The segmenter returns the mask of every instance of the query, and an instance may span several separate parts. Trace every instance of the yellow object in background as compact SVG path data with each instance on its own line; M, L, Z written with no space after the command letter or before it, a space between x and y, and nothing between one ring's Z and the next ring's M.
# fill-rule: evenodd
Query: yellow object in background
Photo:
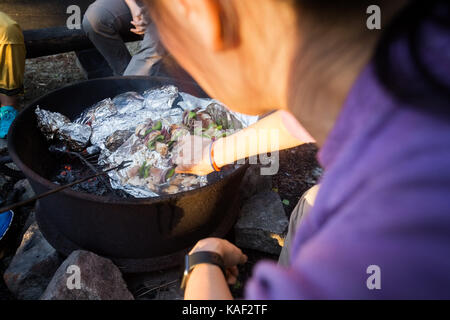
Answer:
M21 93L23 89L23 85L25 65L26 51L22 30L18 24L8 16L2 12L0 12L0 93L8 95L15 95Z

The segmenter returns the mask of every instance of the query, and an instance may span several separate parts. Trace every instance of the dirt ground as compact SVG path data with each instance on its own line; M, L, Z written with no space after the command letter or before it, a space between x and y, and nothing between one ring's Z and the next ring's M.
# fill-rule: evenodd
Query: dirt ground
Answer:
M25 107L34 100L47 93L70 84L81 81L86 79L84 74L78 66L76 56L74 52L61 54L31 59L26 60L26 64L24 84L25 90L24 94L21 98L21 108ZM132 55L139 50L140 42L131 42L126 44Z
M322 172L316 160L317 149L315 145L308 144L300 147L280 152L280 169L278 174L273 177L273 190L278 193L283 201L287 218L303 193L317 182ZM75 53L67 53L58 55L27 60L25 78L25 92L21 99L21 107L23 108L39 97L51 91L85 79L84 75L77 65ZM245 281L251 276L253 266L261 259L277 259L277 257L254 251L245 251L249 257L249 263L240 269L241 273L238 284L233 289L234 295L239 298L243 297ZM26 221L16 221L16 238L10 242L15 248L20 244L20 231ZM1 278L0 280L0 300L8 300L13 298L6 288ZM11 258L3 259L0 254L0 272L2 275Z
M306 144L299 147L280 152L280 168L278 174L273 177L273 190L278 192L283 202L287 216L290 217L292 210L294 209L303 193L305 192L317 183L322 174L322 170L316 158L318 150L315 144Z
M67 53L58 55L26 60L25 83L24 82L25 92L21 100L22 107L24 107L37 98L51 91L62 87L71 83L77 82L85 79L83 74L78 67L76 63L76 57L74 53Z

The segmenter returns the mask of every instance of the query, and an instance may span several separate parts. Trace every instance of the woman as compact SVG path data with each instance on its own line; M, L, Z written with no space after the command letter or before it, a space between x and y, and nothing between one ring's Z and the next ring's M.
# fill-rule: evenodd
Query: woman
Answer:
M450 121L449 90L450 78L449 5L443 1L428 1L426 5L418 1L377 1L381 8L382 30L369 30L366 24L368 7L373 1L257 0L147 0L164 45L209 94L238 112L259 115L275 109L281 110L264 123L267 129L286 131L298 141L310 134L321 147L319 159L326 170L314 205L306 218L296 214L289 233L295 236L291 244L289 266L283 267L267 262L258 265L246 289L248 299L450 298L449 254L450 244ZM215 253L216 261L198 264L188 272L185 295L186 299L232 299L227 283L235 281L238 264L246 261L245 255L231 243L218 239L204 239L195 246L190 255L202 261L199 253ZM219 169L216 157L233 159L214 144L205 148L203 160L184 170L201 173ZM223 273L220 267L222 261L227 271ZM303 130L290 114L302 124ZM252 153L243 151L241 156Z

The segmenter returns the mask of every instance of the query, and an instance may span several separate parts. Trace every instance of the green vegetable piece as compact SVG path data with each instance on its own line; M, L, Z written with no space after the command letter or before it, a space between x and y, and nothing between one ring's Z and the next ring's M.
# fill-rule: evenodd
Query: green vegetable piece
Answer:
M150 170L150 166L147 166L144 171L144 179L148 178L149 176Z
M290 201L286 199L285 198L282 202L284 205L289 206L290 205Z
M173 177L175 173L175 168L171 168L173 169L169 170L166 176L166 179L169 179Z
M146 166L148 165L147 164L145 160L143 164L140 168L138 172L138 176L142 179L145 179L149 177L150 175L150 171L151 165Z
M158 121L152 128L153 131L160 130L162 129L162 122L160 121Z
M190 111L188 115L189 120L196 118L197 115L196 112Z
M156 142L164 142L165 140L165 136L161 135L158 136L152 140L149 141L147 145L148 149L151 151L152 151L156 149Z
M147 165L145 160L143 164L139 169L138 174L138 175L141 179L144 178L146 167Z
M160 135L156 137L155 141L162 142L165 140L165 136L161 135Z

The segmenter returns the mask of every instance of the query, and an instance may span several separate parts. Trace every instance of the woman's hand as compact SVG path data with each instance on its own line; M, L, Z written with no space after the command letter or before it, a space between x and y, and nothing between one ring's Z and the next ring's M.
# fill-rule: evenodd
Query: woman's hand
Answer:
M233 285L236 283L238 275L238 265L246 263L248 258L240 249L231 243L229 241L217 238L208 238L202 240L197 243L190 253L191 254L198 252L206 251L210 252L214 252L220 255L224 261L226 272L226 279L228 284Z
M182 138L178 144L174 153L174 162L178 165L176 169L176 173L194 174L200 176L205 176L214 171L210 159L210 146L212 142L210 139L204 138L197 136L187 135Z

